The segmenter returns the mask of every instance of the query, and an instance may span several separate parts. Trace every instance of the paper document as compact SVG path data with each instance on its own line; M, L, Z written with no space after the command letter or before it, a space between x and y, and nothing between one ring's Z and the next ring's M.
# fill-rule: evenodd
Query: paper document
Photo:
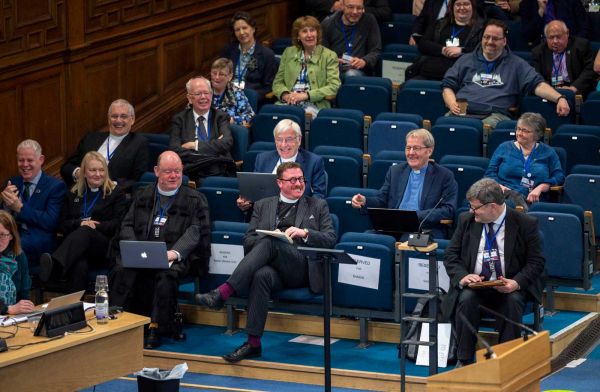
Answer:
M289 340L289 342L307 344L322 346L324 346L324 339L325 338L321 337L306 335L301 335ZM338 341L339 339L330 338L330 343L332 344Z
M269 230L265 230L257 229L256 232L259 233L271 236L287 242L291 244L293 244L293 242L292 238L287 235L279 230L272 230L274 231Z

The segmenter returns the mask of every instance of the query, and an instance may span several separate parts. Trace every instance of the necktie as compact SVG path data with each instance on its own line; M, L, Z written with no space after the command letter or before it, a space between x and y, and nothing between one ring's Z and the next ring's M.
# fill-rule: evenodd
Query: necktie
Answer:
M23 198L23 201L28 201L30 198L30 186L33 184L30 182L24 182L24 186L22 198Z
M205 119L204 116L199 116L198 119L198 131L200 139L205 140L208 138L208 135L205 127L204 124Z
M486 244L484 252L488 252L491 258L492 249L495 250L496 257L494 259L493 264L493 268L496 274L495 275L496 279L501 276L503 276L502 271L499 253L498 246L495 235L493 227L493 222L487 224L487 233ZM482 265L482 274L485 278L485 280L490 280L492 274L492 270L490 267L490 263L484 259ZM487 245L491 243L491 248Z

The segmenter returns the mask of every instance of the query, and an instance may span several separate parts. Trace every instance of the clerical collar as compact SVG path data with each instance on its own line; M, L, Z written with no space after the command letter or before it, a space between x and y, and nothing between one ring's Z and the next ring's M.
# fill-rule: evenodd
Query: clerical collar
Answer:
M168 197L173 196L178 192L179 188L179 187L171 191L165 191L161 189L159 185L157 185L157 190L160 195Z
M286 197L282 194L280 194L280 201L282 202L291 204L295 203L300 199L291 199Z
M89 190L94 193L97 192L98 192L99 188L98 187L92 188L94 187L88 187Z
M416 174L417 175L426 173L426 172L428 168L428 162L425 166L419 169L412 169L412 173Z

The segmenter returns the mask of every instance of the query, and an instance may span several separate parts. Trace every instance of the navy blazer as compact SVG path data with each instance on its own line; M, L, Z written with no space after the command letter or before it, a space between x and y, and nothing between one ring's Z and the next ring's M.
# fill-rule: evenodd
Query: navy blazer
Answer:
M444 198L440 204L431 214L423 225L424 229L431 229L435 238L446 238L446 227L438 222L454 218L458 194L458 186L451 171L433 162L430 161L425 177L417 214L420 220L424 218L439 201ZM412 168L404 162L390 167L386 175L384 184L376 195L367 197L366 206L373 207L397 209L403 197Z
M55 247L55 237L59 222L60 215L67 184L43 172L36 187L28 202L24 202L21 211L17 214L13 214L18 224L22 247L29 261L30 265L37 265L41 253L52 252ZM20 176L16 176L9 179L21 192L23 188L23 178Z
M303 149L299 149L296 162L302 165L304 176L306 180L305 196L312 196L320 198L325 198L327 189L327 176L324 167L323 157ZM280 158L277 150L260 152L256 157L254 171L262 173L272 173Z

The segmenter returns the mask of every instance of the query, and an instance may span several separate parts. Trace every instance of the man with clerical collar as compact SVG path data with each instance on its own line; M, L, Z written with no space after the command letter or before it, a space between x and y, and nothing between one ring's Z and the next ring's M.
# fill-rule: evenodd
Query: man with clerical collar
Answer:
M520 96L532 93L544 99L556 103L556 111L559 116L567 116L570 111L569 104L566 97L546 83L540 74L524 60L510 51L507 47L507 37L508 29L504 22L492 19L488 21L483 32L481 44L472 52L461 56L446 73L442 81L443 98L446 105L449 109L449 115L459 115L462 111L456 99L466 99L468 103L467 114L482 118L483 123L494 127L499 121L511 119L509 109L518 106Z
M554 20L545 25L544 32L546 40L532 50L532 57L534 68L543 76L546 81L556 88L570 89L577 94L581 94L585 97L594 89L596 82L596 74L593 69L594 54L587 39L569 35L569 31L565 23L559 20Z
M459 314L463 315L477 331L480 322L481 312L477 305L481 304L503 314L511 320L521 322L525 302L528 295L541 303L543 286L540 278L543 273L545 260L542 254L537 222L536 218L506 207L504 194L499 184L492 179L484 178L472 185L466 195L471 210L460 215L458 224L451 241L445 251L444 264L450 279L450 288L442 303L442 310L445 319L453 319L456 332L458 348L457 352L458 366L473 363L477 338ZM520 337L521 328L496 318L497 329L500 343ZM469 286L473 284L495 280L501 281L499 286L476 289Z
M304 195L305 186L302 166L295 162L285 162L277 168L277 182L281 195L262 199L255 203L252 217L244 241L245 255L227 281L216 289L205 294L198 294L195 299L201 304L214 309L221 308L226 300L233 294L248 294L248 318L246 328L249 337L246 342L229 354L222 356L229 362L237 362L246 358L253 358L261 356L261 339L266 321L271 293L287 288L309 287L312 292L318 293L323 290L322 263L309 263L304 255L297 250L297 246L304 246L320 248L333 248L336 242L336 236L325 200ZM279 230L287 235L294 243L256 232L257 229L268 230Z
M186 92L189 105L184 111L178 113L173 117L169 131L170 139L170 148L178 152L186 167L186 173L194 180L209 176L220 176L228 174L229 163L234 164L230 152L233 145L233 139L229 124L229 116L222 111L211 108L212 102L212 90L210 81L203 77L193 77L186 84ZM191 164L201 165L191 172Z
M336 53L339 59L341 77L354 76L361 76L365 74L372 74L375 70L381 50L381 34L375 17L370 14L365 14L364 0L342 0L342 10L335 13L322 21L322 33L323 45Z
M415 129L406 135L406 161L389 167L384 183L377 194L368 198L361 194L354 195L352 199L353 208L374 207L417 211L419 220L428 219L421 224L424 229L431 229L433 236L437 239L443 239L447 235L445 226L440 223L440 220L453 219L457 201L458 187L453 174L450 170L429 160L433 152L435 142L431 133L425 129Z
M90 151L97 151L107 160L110 178L115 181L125 190L130 190L133 185L148 168L149 152L146 138L130 130L135 122L135 114L134 107L127 101L123 99L118 99L110 104L108 111L108 132L91 132L84 136L79 143L76 150L65 162L61 168L61 175L67 185L72 186L80 175L80 164L86 153Z
M120 240L159 241L166 243L169 270L141 269L123 268L119 255L111 279L111 304L121 306L130 311L149 316L151 320L145 342L145 348L155 348L161 346L160 335L172 336L179 339L185 339L185 335L178 333L173 322L177 304L177 294L180 279L185 276L201 277L207 273L210 254L210 225L207 200L204 195L191 188L182 185L182 177L183 165L178 155L171 151L166 151L159 156L154 172L157 178L157 182L137 191L131 206L121 225Z
M66 188L65 183L43 172L42 168L45 158L43 154L41 145L35 140L28 139L21 142L17 147L17 164L19 175L9 178L1 194L0 207L11 213L15 219L19 229L21 244L30 265L37 265L41 254L47 252L52 252L55 247L55 238Z

